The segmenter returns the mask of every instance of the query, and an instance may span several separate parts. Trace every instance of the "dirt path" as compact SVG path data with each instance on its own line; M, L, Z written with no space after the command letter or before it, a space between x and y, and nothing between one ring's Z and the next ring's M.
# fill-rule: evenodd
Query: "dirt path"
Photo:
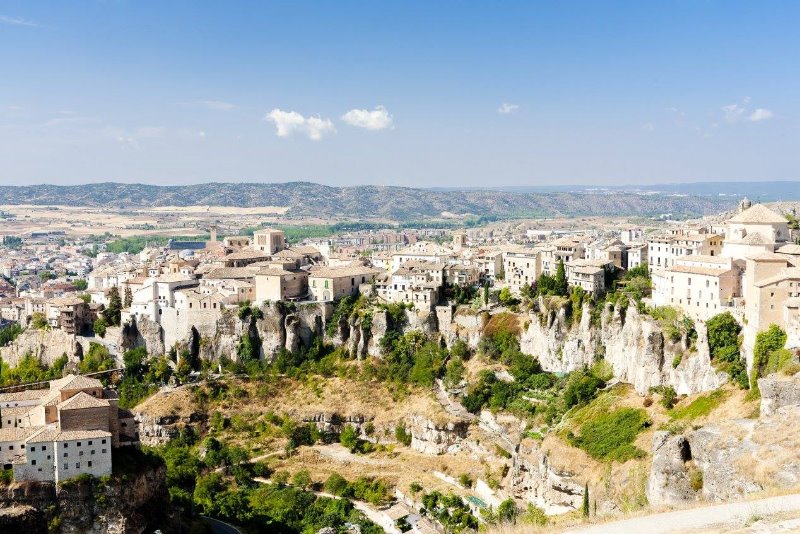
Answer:
M800 493L756 500L710 506L662 513L568 530L569 533L581 534L606 533L634 534L645 533L649 534L685 532L690 530L711 529L722 532L742 526L749 521L776 514L795 511L800 511Z

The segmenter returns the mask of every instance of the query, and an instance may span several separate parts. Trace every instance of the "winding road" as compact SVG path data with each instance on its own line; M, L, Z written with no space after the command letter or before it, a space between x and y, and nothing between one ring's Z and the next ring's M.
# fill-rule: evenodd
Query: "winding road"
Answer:
M741 526L749 520L780 513L800 511L800 493L766 498L757 500L723 504L655 514L613 522L605 523L568 530L572 534L637 534L644 533L651 534L684 532L690 530L714 528L719 531L724 531Z

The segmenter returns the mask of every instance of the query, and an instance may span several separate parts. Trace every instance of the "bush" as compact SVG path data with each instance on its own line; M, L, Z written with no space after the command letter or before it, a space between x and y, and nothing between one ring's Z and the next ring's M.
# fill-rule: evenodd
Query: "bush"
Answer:
M720 356L720 351L730 347L738 347L738 338L741 328L739 324L730 312L726 312L710 318L707 322L707 334L710 352L713 359Z
M593 398L598 390L605 386L605 382L585 370L570 373L563 395L564 404L566 409L588 402Z
M666 409L671 409L676 402L677 394L675 390L672 386L668 386L663 388L660 402L662 406Z
M345 447L351 452L357 451L359 441L357 432L355 428L351 425L346 425L342 430L340 434L340 443Z
M543 526L547 524L549 520L548 517L542 509L533 504L529 503L519 519L524 523L537 526Z
M347 480L337 473L332 473L324 483L324 487L325 491L333 495L340 496L344 495L348 489L348 484Z
M703 472L696 468L692 468L690 471L690 484L692 488L695 492L699 492L703 487Z
M787 338L786 332L781 329L778 325L773 324L765 331L759 332L756 337L756 341L754 347L754 355L756 364L760 370L767 364L770 353L779 349L783 348L786 342Z
M647 414L643 409L621 408L612 412L603 414L583 424L580 430L580 436L571 438L571 443L587 452L591 456L599 460L614 460L623 462L633 458L642 458L645 453L633 445L637 435L649 425Z
M395 437L397 441L406 446L410 446L412 439L411 434L407 432L406 428L403 423L398 423L395 429Z

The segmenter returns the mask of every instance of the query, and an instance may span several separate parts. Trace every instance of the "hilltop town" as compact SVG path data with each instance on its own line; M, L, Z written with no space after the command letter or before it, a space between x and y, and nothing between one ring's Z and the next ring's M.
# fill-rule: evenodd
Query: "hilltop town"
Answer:
M147 238L94 237L43 231L4 236L2 249L0 455L9 481L43 484L113 476L115 451L139 448L207 455L210 447L228 451L196 474L214 478L221 468L231 479L214 479L218 487L250 492L241 477L276 488L314 487L360 504L348 521L393 532L473 529L525 514L536 524L619 513L631 497L655 507L740 498L773 487L744 473L719 475L717 460L699 461L712 451L688 425L719 425L714 413L761 414L760 424L780 424L770 419L797 404L800 382L790 377L800 366L800 230L792 204L767 206L743 199L733 211L689 220L602 218L499 221L462 228L386 228L356 223L319 237L273 222L238 230L218 219L188 236L149 244ZM612 451L598 452L582 438L599 409L627 419L603 423L628 427L632 435ZM164 451L173 505L195 506L237 524L251 522L198 497L195 482L175 482L169 453ZM332 490L337 465L355 465L360 478L343 483L381 485L370 498L361 490ZM694 459L674 462L662 445L673 438L693 443ZM675 414L698 403L718 408L687 419ZM445 517L434 500L454 498ZM591 493L594 513L581 509ZM789 459L773 469L791 472ZM744 454L731 444L730 455Z

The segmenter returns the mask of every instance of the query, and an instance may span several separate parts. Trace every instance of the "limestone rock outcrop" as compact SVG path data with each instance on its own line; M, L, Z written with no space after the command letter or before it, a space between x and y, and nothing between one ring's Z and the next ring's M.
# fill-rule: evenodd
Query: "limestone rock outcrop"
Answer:
M599 327L591 322L592 309L587 305L583 308L580 323L569 326L564 309L546 311L545 305L539 304L544 313L530 312L520 339L521 350L538 358L545 370L565 373L593 363L600 355L610 363L618 380L632 384L639 394L645 395L651 387L665 385L674 387L679 394L690 394L716 389L727 381L725 373L717 372L711 364L704 326L697 324L698 335L695 350L690 351L686 339L675 343L666 343L660 325L650 317L642 314L632 305L623 312L619 307L607 306L601 313ZM674 368L673 363L680 352L680 363Z
M530 502L541 508L549 515L564 513L579 509L582 503L584 488L583 481L579 479L581 473L575 473L565 469L558 469L551 465L548 455L542 450L539 442L531 439L525 439L519 445L519 449L512 457L512 463L509 473L509 491L515 497L526 502Z
M412 437L411 448L423 453L437 455L456 452L460 449L463 441L467 436L469 425L468 421L453 420L442 423L437 423L422 415L415 415L411 417L408 429Z
M692 488L690 477L690 462L692 462L691 448L689 442L685 436L675 435L665 431L659 431L654 434L652 449L653 459L647 487L647 497L650 504L656 506L693 502L699 499L700 494Z
M691 468L701 472L696 478L699 496L708 501L728 501L770 488L783 489L792 488L800 484L800 435L796 430L800 421L800 405L779 407L773 414L757 419L736 419L705 426L680 436L657 433L654 439L654 458L648 485L648 498L664 504L677 504L697 500L684 487Z
M10 366L15 366L25 355L30 355L38 359L43 363L49 365L66 353L71 360L77 360L77 355L83 352L75 337L57 328L42 330L28 327L10 345L0 348L0 358Z
M174 525L166 485L166 469L163 465L156 467L142 467L124 479L112 477L107 483L94 480L73 480L63 484L43 483L13 484L0 494L0 526L3 532L53 532L59 534L77 533L94 534L137 534L158 529L170 530ZM43 517L45 521L44 529L40 530ZM47 522L52 526L48 531ZM21 509L24 513L14 512Z
M760 412L761 416L773 415L780 407L787 406L800 405L800 375L796 375L792 377L785 377L777 374L773 374L766 377L758 379L758 384L761 395L761 399Z

